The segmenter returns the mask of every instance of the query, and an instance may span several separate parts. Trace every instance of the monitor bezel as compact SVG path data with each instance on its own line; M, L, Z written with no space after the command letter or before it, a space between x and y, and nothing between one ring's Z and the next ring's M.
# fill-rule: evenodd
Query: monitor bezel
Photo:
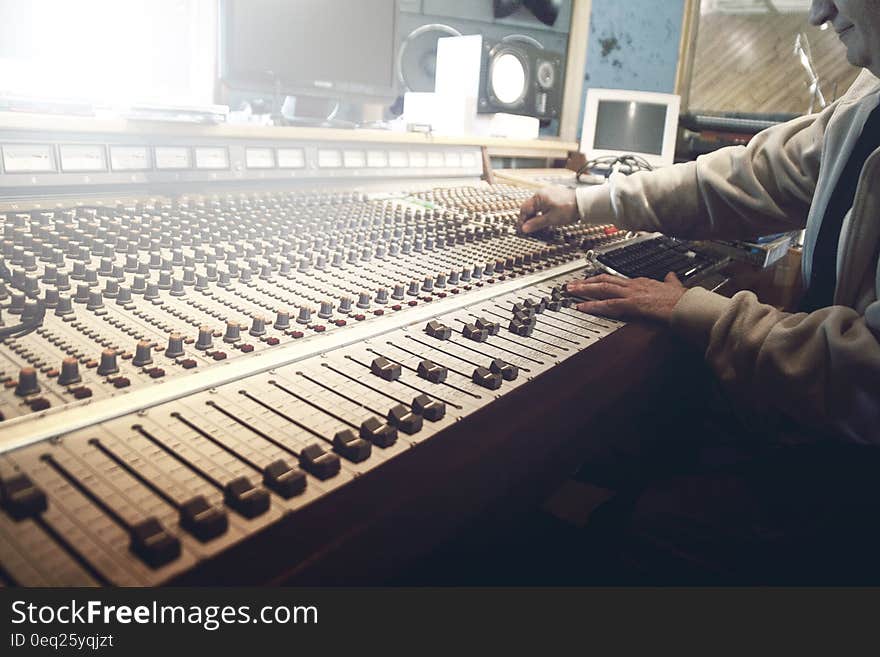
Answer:
M628 154L638 155L655 168L674 164L674 159L681 100L680 95L655 92L649 92L630 90L591 88L587 90L580 143L580 150L588 160L609 156L613 157ZM666 105L667 109L662 142L661 154L639 152L620 150L598 149L594 147L599 103L605 101L618 101Z
M390 68L389 85L369 85L336 80L302 80L290 81L280 80L280 84L265 77L232 70L227 39L228 26L233 17L235 0L220 0L217 25L217 38L218 90L224 86L237 92L251 92L263 94L304 95L368 102L390 102L399 95L397 75L397 55L399 47L398 31L399 27L400 0L390 0L394 6L392 12L392 55L389 62Z

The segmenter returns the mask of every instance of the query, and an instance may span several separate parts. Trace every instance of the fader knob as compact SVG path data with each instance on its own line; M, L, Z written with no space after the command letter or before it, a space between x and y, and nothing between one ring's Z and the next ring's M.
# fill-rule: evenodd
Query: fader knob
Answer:
M117 362L117 355L114 349L106 349L101 352L100 362L96 372L100 375L104 376L117 373L119 370Z
M201 326L199 329L198 336L194 347L198 350L206 350L213 347L213 337L212 330L207 326Z
M178 333L171 333L168 340L168 345L165 351L165 356L172 358L176 358L184 355L183 342L182 336Z
M152 355L152 343L146 340L142 340L137 343L135 354L131 363L137 367L143 367L153 363Z
M286 310L278 310L276 313L276 319L273 325L274 328L278 330L287 330L290 326L290 313Z
M66 357L62 362L61 371L58 378L58 384L65 386L78 383L82 380L79 370L79 364L77 359L73 357Z
M255 337L259 337L265 335L266 331L265 324L265 318L261 316L255 316L252 321L251 327L249 331L249 334Z
M240 326L237 322L228 321L226 325L225 333L223 337L223 342L228 343L234 343L240 340Z
M15 395L22 397L38 393L41 390L37 380L37 373L35 369L31 367L24 367L20 369L18 381L14 391Z

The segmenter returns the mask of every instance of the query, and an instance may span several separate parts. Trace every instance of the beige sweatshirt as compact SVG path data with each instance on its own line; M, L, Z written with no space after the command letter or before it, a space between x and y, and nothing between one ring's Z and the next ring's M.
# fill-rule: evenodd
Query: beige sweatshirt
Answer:
M733 395L769 421L780 414L796 422L805 437L818 431L848 442L880 445L880 186L880 148L865 161L852 209L845 217L839 243L835 305L809 314L782 312L759 302L752 292L740 292L731 299L696 287L686 292L673 311L672 328L704 350L707 361ZM841 99L818 114L802 117L761 132L746 146L724 148L689 162L652 172L612 176L608 185L578 189L577 198L581 218L593 222L611 222L630 230L658 230L678 237L739 239L806 227L803 265L805 282L809 280L813 250L826 206L869 113L880 103L880 81L865 70Z

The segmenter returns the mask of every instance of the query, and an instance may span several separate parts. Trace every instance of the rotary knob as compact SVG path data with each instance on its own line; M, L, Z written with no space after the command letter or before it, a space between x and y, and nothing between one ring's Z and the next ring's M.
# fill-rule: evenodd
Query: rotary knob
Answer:
M58 290L54 288L49 288L45 290L44 297L44 303L47 308L55 308L58 302L59 296Z
M266 331L265 324L265 318L261 316L255 316L252 321L251 327L249 331L249 334L255 337L259 337L265 335Z
M345 314L351 312L352 300L349 296L344 296L340 297L340 301L338 311Z
M286 310L278 310L276 314L276 319L273 325L274 328L278 330L287 330L290 326L290 313Z
M319 318L323 319L327 319L331 317L333 313L333 307L331 302L327 301L322 301L320 304L320 308L318 314Z
M358 298L357 304L356 304L358 308L364 309L368 309L370 306L370 296L368 292L360 292Z
M309 324L311 321L311 316L312 312L311 308L304 306L299 308L297 317L296 322L300 324Z
M419 292L419 282L415 280L410 280L407 291L407 295L412 296L418 296Z
M148 283L144 295L144 299L149 300L154 300L159 299L159 286L155 283Z
M212 330L207 326L201 326L198 332L198 336L195 345L195 349L204 351L213 347L213 337Z
M135 354L132 360L132 364L138 367L143 367L153 363L152 354L152 344L148 341L144 340L140 340L136 346Z
M114 279L107 279L103 293L106 297L110 298L114 298L117 296L119 288L119 282Z
M164 354L170 358L176 358L184 355L183 342L182 336L178 333L171 333L168 340L168 344Z
M227 321L226 326L225 333L222 340L226 343L235 343L241 339L240 332L241 327L237 322Z
M182 280L178 278L173 279L173 280L169 294L172 296L178 297L185 296L186 292L184 288L184 284Z
M35 369L31 367L24 367L20 369L18 381L14 391L15 395L22 397L38 393L40 388L37 378L37 373Z
M65 386L79 383L82 379L79 370L79 364L77 359L73 357L65 357L62 362L61 371L58 378L58 384Z
M144 276L140 275L133 276L133 280L131 288L132 293L137 294L143 294L146 290L146 280Z
M379 288L376 295L375 302L379 304L386 304L388 301L388 290L385 288Z
M116 305L125 305L131 302L131 289L127 286L120 286L116 295Z
M446 287L447 279L446 274L440 272L435 279L434 286L441 289Z
M89 295L90 289L87 284L77 284L76 294L74 298L74 302L80 304L89 302ZM13 295L13 302L15 299L15 295Z
M87 310L96 310L100 309L104 307L103 301L103 297L102 293L98 290L94 290L89 293L87 305Z
M405 287L400 284L396 284L391 295L391 298L397 300L403 300L405 293Z
M434 288L434 279L431 277L425 277L422 284L421 289L426 292L432 292Z
M65 316L74 314L74 311L71 298L69 295L59 295L58 302L55 311L55 316Z
M97 369L97 373L102 376L105 376L117 373L119 369L117 362L117 355L115 350L109 348L102 351L99 365Z

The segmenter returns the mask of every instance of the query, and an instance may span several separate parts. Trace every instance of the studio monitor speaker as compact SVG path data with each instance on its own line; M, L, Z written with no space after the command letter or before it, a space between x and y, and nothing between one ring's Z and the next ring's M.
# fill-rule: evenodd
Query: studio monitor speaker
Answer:
M563 57L561 53L545 50L523 39L509 38L496 41L483 38L478 103L478 113L502 112L530 116L540 119L558 119L561 109L563 81Z

